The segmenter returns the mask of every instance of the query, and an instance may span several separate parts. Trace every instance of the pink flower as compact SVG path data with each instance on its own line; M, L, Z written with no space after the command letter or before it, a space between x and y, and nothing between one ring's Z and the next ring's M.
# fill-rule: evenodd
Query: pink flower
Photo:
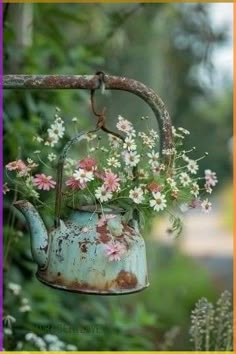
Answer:
M51 187L52 188L55 188L56 183L52 178L51 176L47 176L44 174L36 174L36 175L33 179L33 184L40 190L45 190L49 191Z
M18 171L22 171L21 172L26 170L27 168L26 164L21 160L16 160L11 162L6 165L6 169L8 169L10 171L14 170Z
M109 241L105 246L105 250L107 258L108 256L109 261L119 261L121 260L121 256L125 254L126 253L126 249L124 245L119 242L115 241Z
M211 187L212 186L214 187L217 183L218 182L217 178L216 173L210 170L211 169L206 169L208 170L205 170L205 178L207 187Z
M85 158L79 161L77 168L78 167L79 167L87 171L93 171L95 170L97 166L97 162L94 158L90 157L86 157L88 158Z
M106 171L105 173L104 180L104 185L107 190L113 192L117 191L117 188L118 190L120 186L119 182L120 180L118 176L110 171Z
M100 227L104 226L107 222L107 221L112 219L116 217L115 215L111 214L105 214L107 215L102 215L99 220L97 224L98 227Z
M160 192L162 191L162 187L157 183L154 181L153 181L149 183L147 187L149 191L154 192Z
M81 189L87 188L86 187L86 183L82 183L78 180L74 179L76 178L72 176L73 177L71 177L65 182L66 186L72 190Z

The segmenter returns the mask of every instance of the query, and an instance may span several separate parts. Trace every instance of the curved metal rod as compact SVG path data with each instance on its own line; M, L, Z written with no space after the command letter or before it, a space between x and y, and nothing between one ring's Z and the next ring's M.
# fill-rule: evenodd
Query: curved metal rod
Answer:
M105 89L126 91L135 94L141 98L150 106L156 117L159 125L160 133L160 155L163 149L171 149L173 144L172 141L172 132L171 125L172 127L170 116L162 100L154 91L138 81L124 77L113 76L104 74L104 83ZM99 88L101 84L101 79L96 75L28 75L7 75L3 77L3 88L6 89L82 89L93 90ZM165 155L165 162L167 166L171 165L171 155Z

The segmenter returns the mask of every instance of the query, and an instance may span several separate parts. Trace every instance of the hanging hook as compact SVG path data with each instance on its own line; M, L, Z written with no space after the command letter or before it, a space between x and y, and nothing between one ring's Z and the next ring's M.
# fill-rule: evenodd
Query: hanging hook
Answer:
M107 133L117 137L123 141L124 141L124 137L118 133L112 131L105 126L105 115L106 107L103 108L101 112L98 112L95 108L95 99L94 101L95 91L97 89L91 89L90 93L91 105L92 111L94 115L98 118L96 128L99 129L100 129ZM97 88L101 88L102 92L103 93L105 89L105 76L104 72L100 71L96 72L95 76L98 76L99 82L99 87Z

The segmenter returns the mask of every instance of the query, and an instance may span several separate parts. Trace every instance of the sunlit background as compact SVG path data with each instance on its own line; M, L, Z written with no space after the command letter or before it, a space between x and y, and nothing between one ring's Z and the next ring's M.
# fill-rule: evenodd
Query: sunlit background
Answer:
M156 219L144 235L147 247L150 287L142 293L120 297L99 297L65 293L45 287L35 279L36 266L31 259L29 236L23 220L18 218L11 206L14 196L11 191L5 196L4 209L4 258L5 292L4 316L13 316L16 320L5 326L5 349L10 350L44 350L42 339L49 350L209 350L202 338L198 347L190 340L191 314L197 301L203 297L214 303L224 290L232 291L232 230L233 226L232 175L232 89L233 45L232 30L233 4L214 3L100 4L42 4L4 4L4 74L92 74L99 70L115 75L131 77L153 88L164 101L171 115L174 126L181 126L191 131L185 148L197 147L196 156L201 156L207 151L210 155L201 161L201 173L208 167L216 172L219 180L215 194L211 199L213 206L211 214L205 215L194 210L182 215L184 219L183 234L176 240L168 231L168 220L164 217ZM33 157L33 147L32 137L51 120L56 106L62 109L64 119L70 121L72 117L78 117L80 129L92 127L95 122L90 109L89 92L79 91L6 91L4 93L4 156L7 163L20 154L22 158ZM124 92L109 92L103 96L98 96L99 105L107 107L107 121L112 128L118 114L130 119L137 128L143 128L141 115L148 115L153 128L157 127L155 119L148 108L139 98ZM219 336L219 343L214 343L215 334L211 334L210 349L225 350L232 348ZM212 306L203 302L205 321ZM51 215L44 215L47 225L52 225Z

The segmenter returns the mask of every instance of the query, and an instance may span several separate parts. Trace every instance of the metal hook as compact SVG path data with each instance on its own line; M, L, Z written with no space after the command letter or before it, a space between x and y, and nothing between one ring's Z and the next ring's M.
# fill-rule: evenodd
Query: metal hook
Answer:
M95 91L97 89L91 89L90 93L91 105L92 111L94 115L98 118L96 128L99 128L105 132L112 135L117 137L123 141L124 141L124 137L118 133L112 131L105 126L105 115L106 107L104 107L102 111L100 113L96 111L95 107L95 103L94 99ZM104 72L100 71L96 72L95 76L98 76L100 85L99 84L99 88L100 88L100 86L103 91L105 87L105 76Z

